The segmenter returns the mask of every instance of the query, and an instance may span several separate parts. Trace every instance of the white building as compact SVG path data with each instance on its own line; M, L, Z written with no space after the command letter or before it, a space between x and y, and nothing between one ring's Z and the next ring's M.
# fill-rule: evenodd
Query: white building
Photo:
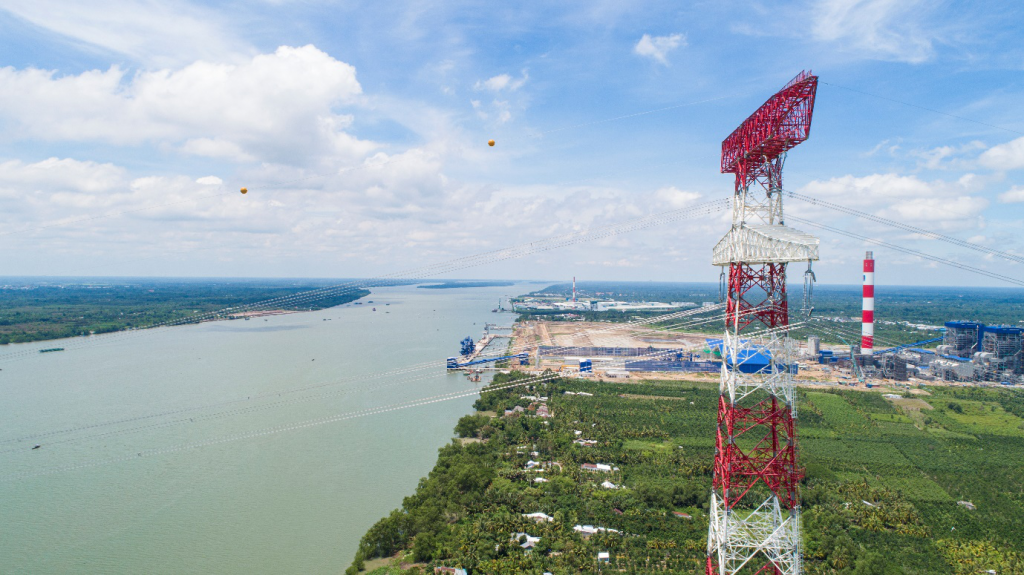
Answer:
M603 527L597 527L590 525L575 525L573 529L576 532L584 536L588 536L600 533L621 533L617 530Z
M511 541L519 544L519 546L525 549L531 549L539 542L541 538L531 536L524 532L514 533L512 535Z
M550 516L540 511L532 513L522 515L525 517L531 519L538 523L547 522L551 522L554 520L553 516Z

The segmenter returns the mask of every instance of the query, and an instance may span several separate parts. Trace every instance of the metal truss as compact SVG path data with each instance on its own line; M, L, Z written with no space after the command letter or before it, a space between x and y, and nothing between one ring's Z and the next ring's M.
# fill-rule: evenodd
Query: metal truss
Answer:
M722 142L722 173L734 173L739 175L752 159L759 164L761 158L775 159L805 140L809 135L818 78L806 71L800 73L769 99ZM737 191L749 182L737 177Z
M754 340L745 338L726 332L722 348L723 363L720 387L720 393L731 404L737 404L756 392L763 391L769 396L780 398L785 403L792 405L795 415L795 396L792 372L796 355L796 344L783 333L776 332ZM759 355L763 356L767 355L771 360L768 368L757 373L748 373L742 370L746 366L752 364Z
M757 509L742 516L734 510L728 510L714 493L710 503L710 529L707 573L721 575L737 573L749 566L751 574L765 573L795 575L800 574L800 516L799 509L784 512L775 498L766 499ZM717 566L711 557L718 558Z
M722 345L723 365L721 377L711 515L709 529L707 574L724 574L746 573L796 574L800 572L799 561L799 482L802 475L797 465L795 422L795 395L793 381L794 345L784 332L776 331L762 338L746 339L727 333ZM770 362L761 367L766 356Z
M782 170L785 159L784 155L770 160L756 157L751 161L741 162L736 168L736 183L737 187L733 202L733 228L749 222L771 225L782 223L783 204L782 183ZM752 193L760 187L761 193Z
M818 78L803 71L755 112L722 142L722 172L735 174L732 229L713 249L713 264L728 268L726 330L721 349L723 356L706 569L706 575L733 575L741 573L795 575L800 573L800 509L799 482L803 474L797 465L795 396L793 387L794 347L787 334L789 322L786 277L787 263L818 260L818 239L785 226L782 198L782 171L787 151L806 139L809 132ZM740 338L741 330L756 320L771 329L768 336L757 340Z
M756 225L744 224L734 228L713 247L713 265L726 266L733 262L758 263L788 263L818 260L818 251L819 241L816 237L783 225Z
M786 264L766 264L759 266L751 266L744 263L731 263L728 277L726 315L726 324L737 333L751 323L758 320L770 328L788 324L788 297L786 292L785 275Z

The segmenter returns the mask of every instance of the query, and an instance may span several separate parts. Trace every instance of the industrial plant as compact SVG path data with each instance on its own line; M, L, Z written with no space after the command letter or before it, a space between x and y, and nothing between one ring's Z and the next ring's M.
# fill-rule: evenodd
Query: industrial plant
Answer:
M714 444L713 483L708 505L708 536L703 568L706 575L722 575L749 572L797 575L801 572L802 509L800 485L805 473L798 459L796 420L797 386L849 385L870 388L883 385L902 390L915 383L1024 385L1024 328L951 319L942 326L913 326L933 333L926 339L896 346L875 334L876 309L874 252L868 251L864 257L860 340L847 342L836 322L814 317L812 263L819 260L819 239L787 225L783 210L782 172L787 153L809 137L818 78L804 71L771 97L722 142L721 171L735 175L731 228L712 250L712 264L720 267L720 302L658 302L579 298L574 277L571 298L557 293L536 293L513 300L512 311L522 314L509 335L486 334L480 342L464 339L460 357L447 358L448 369L519 369L530 372L541 381L555 377L717 380L719 393ZM787 287L787 267L805 264L802 302L793 307ZM724 320L725 330L718 338L686 331L688 327ZM484 349L497 338L510 337L509 345L484 358ZM791 336L796 328L812 334L803 346ZM584 313L635 312L627 318ZM886 399L902 400L904 396L887 392ZM721 312L719 317L697 316ZM636 314L656 310L662 314Z

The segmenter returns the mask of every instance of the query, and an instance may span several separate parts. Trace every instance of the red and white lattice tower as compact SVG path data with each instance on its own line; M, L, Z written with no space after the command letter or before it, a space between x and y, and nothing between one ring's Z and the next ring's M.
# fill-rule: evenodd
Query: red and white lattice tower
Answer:
M741 124L722 144L722 172L736 174L731 231L713 248L713 264L722 267L724 279L728 267L726 331L721 348L723 357L706 570L708 574L764 573L794 575L800 573L800 469L797 463L795 426L796 410L791 368L795 349L786 332L789 324L786 285L786 264L818 259L818 239L784 225L782 198L782 169L787 151L808 138L818 78L803 71ZM741 338L741 332L754 321L764 325L762 336Z
M870 356L873 352L874 314L874 261L872 252L868 250L863 263L863 291L862 324L861 354Z

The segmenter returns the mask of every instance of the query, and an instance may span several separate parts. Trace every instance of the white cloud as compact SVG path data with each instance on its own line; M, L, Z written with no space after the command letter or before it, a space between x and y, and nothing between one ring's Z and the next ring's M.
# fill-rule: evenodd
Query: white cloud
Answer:
M678 47L687 45L685 37L681 34L673 34L666 36L652 36L648 34L644 34L634 47L634 53L642 56L649 57L665 65L669 65L667 58L667 54Z
M500 125L509 122L512 118L511 104L509 100L504 100L494 99L490 104L486 106L478 100L470 100L471 105L478 118L484 120L488 120L493 117L495 123Z
M983 225L982 213L989 205L988 200L971 194L978 191L982 183L972 174L966 174L954 182L939 180L927 182L915 177L889 173L857 177L850 175L834 178L824 181L815 180L800 189L800 193L807 196L820 198L873 213L879 216L902 221L932 229L955 229L976 228ZM788 205L800 211L835 217L836 213L827 210L816 212L802 202L792 202Z
M32 231L31 235L11 236L12 241L37 239L42 232L47 238L60 238L58 242L80 242L74 249L87 253L105 244L118 245L164 231L142 222L148 220L203 221L232 219L240 216L239 206L228 207L211 198L209 186L222 183L216 176L206 176L196 180L183 176L146 177L130 179L127 170L119 166L79 160L51 158L40 162L25 164L17 160L0 163L0 220L4 229L17 233ZM51 245L47 243L40 254L42 258ZM187 228L176 228L178 232L187 233ZM34 245L19 248L34 249Z
M921 167L929 169L940 169L963 168L969 164L963 160L964 155L973 154L979 150L985 149L985 144L979 141L972 141L958 146L940 146L935 148L920 150L910 150L909 154L922 160Z
M156 143L177 148L186 153L240 161L262 160L300 162L314 152L344 157L361 157L376 147L372 142L359 141L344 133L353 118L332 112L335 106L357 103L362 93L353 67L311 46L278 48L274 53L259 55L239 64L219 64L200 61L181 68L138 73L130 76L116 65L105 71L94 70L67 76L40 69L0 68L0 117L8 126L8 133L16 139L36 139L46 141L93 141L124 145Z
M108 163L102 164L90 161L80 161L72 159L59 159L54 157L36 163L26 164L18 160L13 160L0 163L0 189L17 190L24 193L30 193L44 189L49 191L94 193L113 189L127 182L127 173L125 169Z
M180 1L168 0L157 2L142 0L103 0L88 2L67 2L59 0L34 0L30 2L2 1L0 8L39 27L69 38L78 43L121 54L150 65L163 66L174 66L200 59L220 61L252 51L232 30L238 29L238 25L227 25L220 13Z
M960 196L930 201L926 199L918 199L892 203L887 210L889 218L901 221L946 224L960 220L968 222L973 218L978 216L989 204L988 200L983 198L967 196Z
M171 175L132 177L121 166L68 159L51 159L36 163L0 162L0 228L16 231L0 249L4 257L15 256L17 270L78 275L150 273L192 275L249 274L256 264L263 275L311 274L340 277L379 274L382 268L394 271L623 220L700 201L698 193L669 187L648 191L576 185L500 187L454 180L445 174L445 165L465 160L473 153L448 144L436 143L394 154L376 153L356 166L335 171L334 175L302 179L311 172L280 165L260 166L241 181L250 188L244 197L217 175ZM635 255L678 240L678 228L669 224L550 253L542 253L527 262L505 262L491 273L541 275L565 269L565 262L637 261ZM687 241L710 245L723 232L720 221L687 221ZM285 187L259 182L297 180Z
M514 79L508 74L504 73L490 78L486 80L477 81L474 86L474 90L487 90L495 92L506 91L516 91L525 84L529 77L527 71L523 70L520 78Z
M217 158L229 160L237 162L250 162L256 159L253 155L247 153L242 150L241 146L233 142L217 138L197 138L188 140L181 145L180 150L186 154L213 158Z
M1014 186L1012 189L999 195L999 201L1003 203L1020 203L1024 202L1024 187L1020 186Z
M813 22L810 31L815 40L837 44L845 51L880 59L919 63L929 60L933 54L933 41L940 35L938 31L928 29L924 20L929 6L921 0L825 0L811 4Z
M676 209L683 208L694 203L702 197L700 193L688 191L683 191L671 186L658 189L655 191L654 196L659 205L667 206L672 209Z
M493 105L498 114L497 120L499 124L507 123L512 117L508 101L504 101L494 100Z
M1010 170L1024 168L1024 136L1006 143L994 146L981 154L978 161L984 166L998 170Z
M483 104L478 100L471 100L470 102L473 109L476 114L479 118L483 120L487 120L490 116L485 110Z

